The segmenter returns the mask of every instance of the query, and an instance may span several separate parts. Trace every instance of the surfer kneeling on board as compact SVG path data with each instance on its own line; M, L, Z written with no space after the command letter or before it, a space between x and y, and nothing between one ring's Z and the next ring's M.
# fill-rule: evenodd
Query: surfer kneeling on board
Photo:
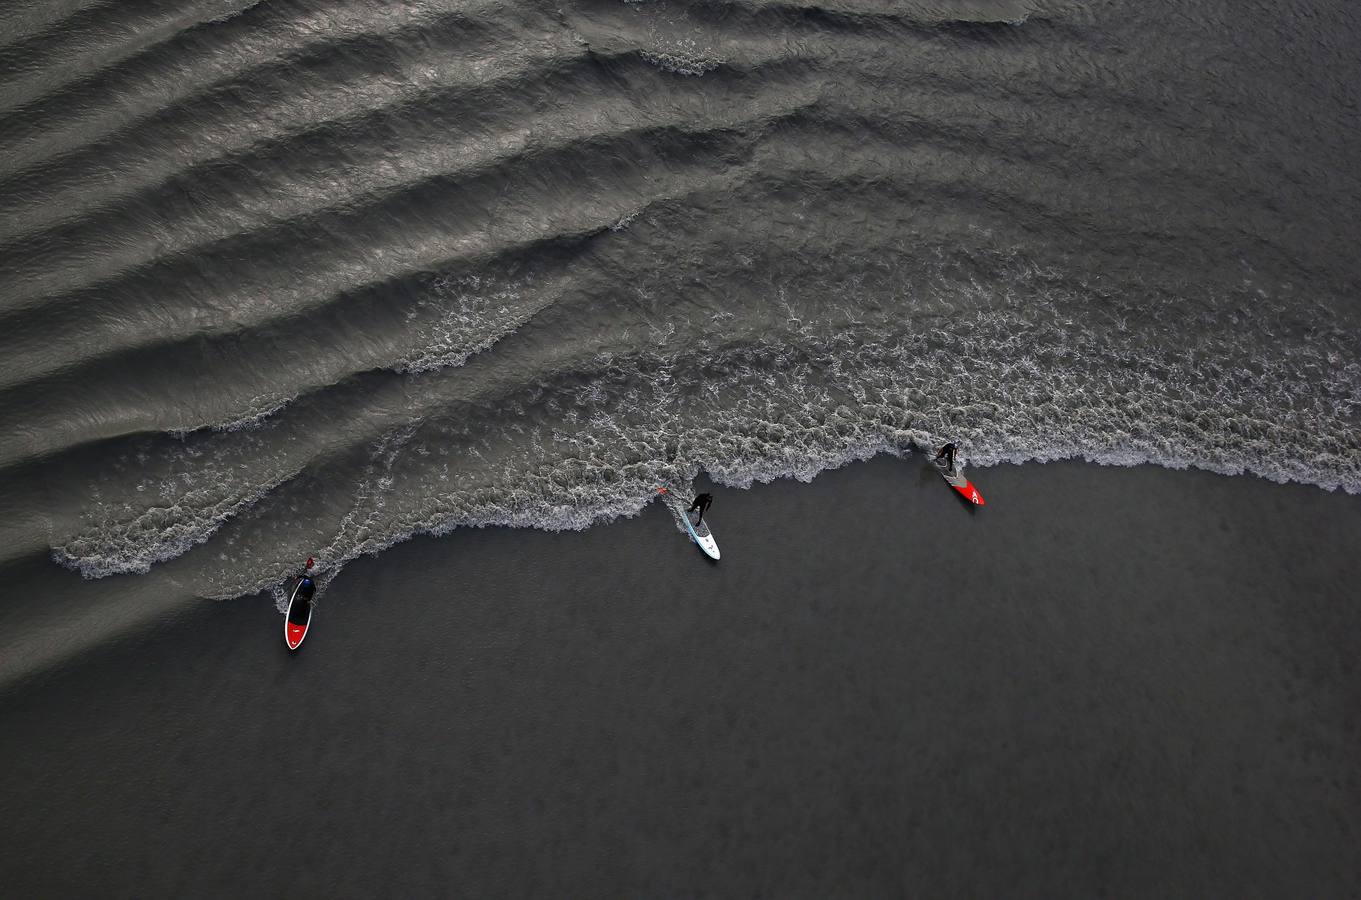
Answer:
M699 515L692 524L697 526L701 523L704 514L712 503L712 496L707 493L698 494L686 513L698 511Z
M948 466L948 472L953 475L955 468L955 456L957 449L957 445L952 442L942 447L935 457L936 460L946 459Z
M310 601L315 592L316 587L314 581L311 576L310 571L314 565L314 559L310 557L306 561L304 570L297 576L300 582L299 589L299 595L302 599Z

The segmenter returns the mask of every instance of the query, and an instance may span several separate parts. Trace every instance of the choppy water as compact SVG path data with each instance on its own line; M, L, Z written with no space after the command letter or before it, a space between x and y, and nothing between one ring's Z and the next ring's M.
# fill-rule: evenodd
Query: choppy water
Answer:
M641 509L658 483L706 472L722 485L813 474L849 460L958 440L971 464L1077 456L1104 462L1193 466L1361 492L1360 170L1354 160L1361 133L1361 12L1351 3L986 0L919 2L322 2L21 0L0 10L0 479L6 561L46 554L89 577L142 572L173 559L193 592L225 598L270 587L309 553L333 576L346 561L419 533L488 523L567 529Z

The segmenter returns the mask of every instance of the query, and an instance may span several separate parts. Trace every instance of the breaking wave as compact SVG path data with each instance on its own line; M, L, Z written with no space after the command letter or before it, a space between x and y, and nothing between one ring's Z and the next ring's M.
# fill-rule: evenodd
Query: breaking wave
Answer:
M0 492L12 510L12 548L49 547L53 559L91 579L164 567L203 595L226 598L268 589L311 554L323 585L351 560L419 534L490 525L572 530L640 512L660 485L706 477L733 489L957 441L971 466L1059 458L1197 468L1361 493L1361 362L1355 233L1361 210L1348 21L1329 6L1254 22L1171 14L1158 3L1027 0L521 4L302 0L284 5L218 0L140 12L133 4L0 13L14 29L0 56L0 392ZM1293 61L1264 73L1261 58Z

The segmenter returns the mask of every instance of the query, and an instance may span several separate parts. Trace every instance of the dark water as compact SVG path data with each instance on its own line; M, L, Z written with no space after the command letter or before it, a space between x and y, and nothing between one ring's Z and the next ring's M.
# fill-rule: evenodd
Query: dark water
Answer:
M323 605L346 564L417 536L494 524L570 531L646 509L658 484L704 479L724 490L959 441L974 472L1001 462L1066 459L1211 470L1257 490L1361 493L1361 52L1361 6L1343 1L1233 2L1153 0L945 0L930 2L458 2L363 0L12 0L0 7L0 532L0 687L68 665L84 670L149 622L195 634L199 615L237 622L308 555L318 557ZM1271 583L1284 596L1316 597L1314 582L1296 574ZM1348 550L1314 563L1333 585ZM1001 565L977 589L991 593L1011 577ZM1224 517L1215 506L1194 507L1208 531ZM255 639L225 632L218 654ZM1019 529L1050 515L1033 504ZM196 599L235 601L206 614ZM1279 574L1295 557L1266 553ZM371 617L400 595L381 591Z
M713 510L725 560L711 567L655 504L637 518L577 533L485 529L409 542L349 567L319 602L311 636L294 657L283 648L281 619L268 596L192 606L183 618L0 697L0 886L12 897L892 897L1352 897L1360 884L1361 787L1355 750L1361 730L1361 562L1356 499L1298 486L1141 467L1107 471L1071 463L988 470L989 508L973 517L920 462L881 459L826 474L808 486L787 481L722 495Z

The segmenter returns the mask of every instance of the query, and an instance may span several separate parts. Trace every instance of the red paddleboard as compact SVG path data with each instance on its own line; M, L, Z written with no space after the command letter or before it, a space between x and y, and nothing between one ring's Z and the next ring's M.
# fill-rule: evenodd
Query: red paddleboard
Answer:
M978 506L984 506L985 502L981 495L972 483L957 470L951 473L943 461L935 461L934 465L947 483L966 499Z
M291 597L284 625L284 635L286 644L290 650L296 650L301 644L307 632L312 614L311 594L306 597L299 595L305 580L300 579Z

